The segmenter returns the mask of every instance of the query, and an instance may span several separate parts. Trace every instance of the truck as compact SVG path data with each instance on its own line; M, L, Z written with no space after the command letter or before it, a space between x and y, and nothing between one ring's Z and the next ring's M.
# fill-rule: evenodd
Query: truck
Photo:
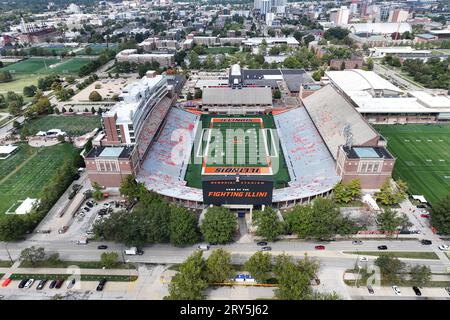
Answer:
M124 251L125 253L125 255L142 255L144 253L141 249L140 251L137 247L131 247L129 248Z

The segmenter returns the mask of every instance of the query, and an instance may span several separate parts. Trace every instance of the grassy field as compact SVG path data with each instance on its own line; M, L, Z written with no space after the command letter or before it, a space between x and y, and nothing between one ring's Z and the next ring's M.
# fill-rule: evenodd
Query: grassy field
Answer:
M402 251L394 252L389 252L369 251L345 251L342 253L353 254L358 254L361 256L379 256L384 255L392 257L401 258L422 259L439 260L439 258L436 253L432 252L400 252Z
M240 48L233 47L227 46L229 47L211 47L205 48L206 54L232 54L240 50L238 49Z
M272 150L271 136L268 133L267 140L264 144L269 150L261 149L259 143L251 143L248 141L231 141L224 135L223 140L218 143L222 143L224 155L222 159L227 159L231 158L231 162L223 160L222 163L213 163L208 159L207 167L219 166L220 167L268 167L266 156L267 154L271 155L271 162L279 161L279 169L274 172L273 176L275 188L284 187L290 180L282 149L279 143L276 147L277 150ZM212 134L209 138L203 138L198 132L196 140L202 139L202 141L194 144L191 155L191 160L188 166L185 178L189 187L201 188L202 169L203 153L205 152L207 144L210 143L210 147L219 139ZM219 122L214 124L213 128L219 130L223 135L226 129L255 129L258 131L262 127L260 123ZM241 116L202 115L202 129L210 128L212 118L245 118L247 117ZM265 128L276 129L272 116L248 116L247 118L262 118L263 122ZM233 148L234 152L234 157L227 157L226 148L230 143L234 144ZM244 160L244 164L240 164L237 160L239 150L245 150L244 154L240 151ZM257 131L257 141L263 138ZM200 143L202 151L198 156L197 154ZM253 153L259 153L259 157L253 157ZM209 133L205 130L204 133Z
M0 84L0 93L9 91L13 91L18 93L22 93L23 87L29 85L37 85L38 78L51 74L70 75L77 75L81 67L91 61L91 60L84 58L78 58L60 59L52 57L47 57L43 58L31 58L0 68L0 71L9 71L14 79L9 82Z
M376 125L375 128L387 139L389 151L397 158L394 170L394 178L400 178L408 183L409 192L412 194L424 195L427 200L432 204L450 193L450 125Z
M138 277L137 276L121 275L81 275L81 281L99 281L105 278L107 281L120 282L127 282L136 281ZM45 279L49 280L66 279L72 275L68 274L16 274L11 275L10 279L15 280L31 279L40 280ZM63 284L64 288L67 284Z
M70 144L64 143L52 147L48 147L40 149L31 147L26 144L20 144L19 149L15 154L6 159L0 161L0 219L10 207L16 207L19 200L23 200L29 197L34 198L38 198L43 188L52 178L59 167L63 164L65 160L72 159L79 151Z
M67 116L59 115L49 115L32 120L24 126L29 130L30 134L34 135L39 131L46 131L52 129L59 129L65 132L70 135L82 135L93 130L94 129L101 126L101 120L100 116L94 115L90 116L80 115Z
M47 261L41 261L43 262L38 262L33 265L29 263L25 262L21 262L19 268L67 268L71 266L76 266L80 268L87 269L102 269L104 265L101 261L59 261L55 263ZM118 263L111 269L136 269L135 265L131 263ZM4 262L9 262L8 260Z

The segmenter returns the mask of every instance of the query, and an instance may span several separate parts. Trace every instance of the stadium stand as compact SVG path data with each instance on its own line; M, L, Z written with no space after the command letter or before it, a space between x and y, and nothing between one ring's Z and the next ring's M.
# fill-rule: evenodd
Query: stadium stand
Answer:
M141 159L145 157L146 153L149 148L149 146L158 130L158 129L166 116L171 106L172 101L169 97L164 97L160 102L156 104L154 108L149 113L145 120L142 128L140 131L139 136L137 141L139 141L138 146L138 154Z
M376 145L379 139L379 136L352 105L331 85L327 85L319 90L303 99L302 101L309 115L326 144L334 159L336 159L339 146L346 144L346 138L344 135L344 128L349 125L353 134L352 139L352 144L361 146L370 145Z
M287 188L279 189L274 190L273 198L273 202L277 202L297 200L303 201L304 199L329 192L340 179L337 175L335 169L335 164L331 155L324 144L322 139L304 108L298 108L274 116L275 121L291 179Z
M137 180L146 184L149 189L168 197L179 199L195 201L202 201L202 190L193 188L187 187L184 178L189 158L191 151L192 143L199 121L200 116L173 107L168 113L164 127L154 143L151 146L146 158L143 162ZM175 162L172 155L175 145L179 146L185 142L186 151L183 158ZM189 133L189 139L182 135L177 141L172 141L174 130L185 129L184 133Z

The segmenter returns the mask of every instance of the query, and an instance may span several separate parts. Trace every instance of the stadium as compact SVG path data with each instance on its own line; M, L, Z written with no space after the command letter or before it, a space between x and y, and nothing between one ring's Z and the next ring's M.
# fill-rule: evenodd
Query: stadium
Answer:
M316 197L329 195L338 181L359 178L363 188L376 189L390 176L395 160L381 144L380 137L352 106L334 89L327 85L311 95L301 100L303 105L295 108L273 108L271 87L245 87L239 80L239 69L233 66L230 75L233 79L229 86L205 88L203 105L196 108L175 108L176 94L173 87L162 75L149 74L136 84L125 89L120 102L103 116L104 134L101 141L85 158L90 179L106 187L118 187L126 174L132 174L149 189L163 195L167 200L195 209L200 209L212 204L220 204L236 209L252 209L267 205L278 208L287 208L299 203L307 203ZM248 95L252 88L256 88L259 95ZM114 158L120 163L117 167L112 164ZM152 86L151 90L143 89L147 84ZM213 104L215 97L223 97ZM351 169L352 165L365 169Z

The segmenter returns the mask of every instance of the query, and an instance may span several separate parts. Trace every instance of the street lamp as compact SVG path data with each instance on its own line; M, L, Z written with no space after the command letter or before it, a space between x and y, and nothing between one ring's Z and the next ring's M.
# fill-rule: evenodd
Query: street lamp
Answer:
M5 248L7 252L9 258L12 264L15 262L13 260L8 249L9 242L6 242Z

